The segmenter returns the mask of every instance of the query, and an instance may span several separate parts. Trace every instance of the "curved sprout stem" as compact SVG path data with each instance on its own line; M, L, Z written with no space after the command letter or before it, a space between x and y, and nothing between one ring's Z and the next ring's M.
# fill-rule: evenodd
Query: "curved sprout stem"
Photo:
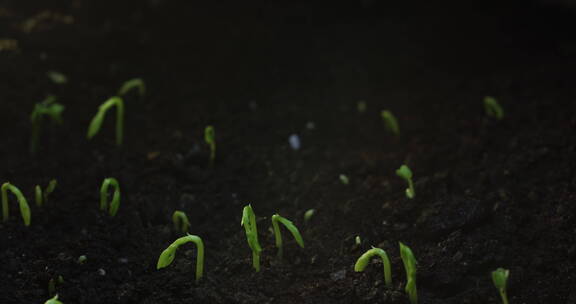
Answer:
M133 89L137 89L140 97L144 96L146 92L146 88L144 82L141 78L134 78L124 82L118 92L118 96L123 96Z
M196 276L196 283L200 280L203 275L204 261L204 245L202 239L196 235L192 235L188 234L187 236L181 237L176 240L167 248L162 252L158 260L157 265L157 270L169 266L173 262L175 255L177 249L181 246L189 242L195 243L197 247Z
M188 218L186 214L182 211L177 210L173 212L172 218L174 225L175 230L183 232L183 233L187 233L190 226L190 223Z
M283 243L281 234L280 229L278 223L282 223L291 233L300 247L304 248L304 242L302 237L297 227L289 220L283 217L278 214L274 214L271 219L277 248L278 248L278 257L281 259L283 256Z
M385 284L388 288L392 286L391 265L387 253L383 250L379 248L372 247L359 257L355 264L354 269L357 272L363 272L369 263L370 259L374 256L378 256L381 258L383 265L383 269Z
M115 216L118 210L120 202L120 187L118 181L114 178L105 178L102 184L100 191L100 209L104 211L107 207L108 203L108 189L111 185L114 189L113 197L109 207L109 212L110 216Z
M252 251L252 263L254 268L258 273L260 270L260 254L262 250L258 240L258 235L256 219L254 212L250 204L243 208L243 212L242 217L241 224L245 229L248 244Z
M400 133L398 123L396 117L388 110L384 110L381 112L381 116L384 122L386 129L388 129L392 134L397 135Z
M3 221L7 221L9 217L9 212L8 197L7 192L9 191L13 193L16 197L19 205L21 215L25 226L29 226L31 221L31 214L29 206L26 199L22 193L17 187L13 185L6 181L1 187L2 205L3 217Z
M416 283L416 268L417 262L410 248L401 242L399 242L401 258L403 262L406 273L407 281L405 288L405 290L409 297L411 304L417 304L418 301Z
M98 111L92 120L89 126L87 134L87 138L90 139L96 135L99 131L107 111L115 105L117 109L116 114L116 144L121 147L123 140L124 103L121 97L114 96L105 101L99 108Z
M36 153L38 146L39 139L42 128L42 124L44 116L51 117L53 122L57 123L61 123L62 119L61 115L65 108L62 104L55 103L57 97L50 95L43 101L35 105L30 117L31 123L31 131L30 152L33 156Z

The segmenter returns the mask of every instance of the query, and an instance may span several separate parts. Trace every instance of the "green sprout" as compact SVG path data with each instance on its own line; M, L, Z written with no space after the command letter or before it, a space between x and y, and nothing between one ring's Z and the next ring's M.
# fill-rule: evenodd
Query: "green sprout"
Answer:
M117 109L116 114L116 144L121 147L123 140L123 132L124 110L124 103L121 97L114 96L110 98L100 105L97 114L93 118L89 126L87 134L87 138L90 139L96 135L99 131L107 111L115 105Z
M314 215L316 211L315 209L308 209L304 214L304 223L307 224L311 219Z
M54 83L59 85L66 84L68 80L68 79L65 74L62 73L57 71L51 70L46 73L46 74L50 80Z
M42 123L45 117L51 118L53 122L60 124L62 121L61 115L65 108L62 104L56 103L56 97L51 95L43 101L35 105L30 117L31 121L31 130L30 153L35 154L37 150L40 136L42 129Z
M495 286L498 290L500 294L502 301L503 304L508 304L507 292L506 291L507 282L509 275L509 270L501 268L499 268L492 272L492 279Z
M252 251L252 256L253 266L257 273L260 271L260 254L262 250L258 240L258 235L256 219L254 212L250 204L243 208L243 212L241 221L241 225L245 228L246 237L247 237L248 244Z
M361 246L361 238L358 234L355 238L355 244L359 246L360 244Z
M502 120L504 116L504 112L502 108L498 102L494 97L488 96L486 97L485 97L483 102L484 106L484 109L487 116L494 118L498 120Z
M141 78L134 78L124 82L118 92L118 96L123 96L133 89L137 89L140 97L144 96L146 92L146 88L144 82Z
M406 165L402 165L399 169L396 170L396 175L407 181L406 182L408 183L408 187L405 191L406 195L409 199L413 199L415 196L415 192L414 185L412 179L413 174L412 173L411 169L407 166Z
M214 127L209 125L205 128L204 135L205 142L209 145L210 149L210 165L214 164L216 150L215 133Z
M396 117L389 111L388 110L384 110L381 112L381 116L384 122L386 129L390 132L395 135L399 135L400 132Z
M82 255L78 257L77 262L77 263L81 265L85 263L86 263L87 259L88 259L86 255Z
M344 174L340 174L339 177L340 182L344 185L349 185L349 180L348 176Z
M35 186L35 199L36 205L40 207L49 200L48 199L48 198L50 194L54 191L56 186L57 186L57 181L54 179L52 179L44 191L42 191L42 188L38 185Z
M391 268L390 261L386 252L379 248L372 247L359 257L355 264L354 269L357 272L363 272L369 263L371 258L376 255L380 257L382 261L383 265L384 273L385 284L387 287L391 287L392 283ZM357 241L359 238L357 235Z
M58 300L58 295L55 295L54 297L46 301L45 304L62 304L64 303Z
M102 184L100 191L100 210L105 211L107 207L108 203L108 189L110 186L114 187L114 191L113 195L112 200L109 207L109 212L110 216L115 216L118 210L120 203L121 194L120 193L120 187L118 181L114 178L105 178Z
M7 191L12 192L16 197L19 204L21 216L22 216L25 226L29 226L31 221L31 214L29 206L26 199L22 193L17 187L13 185L6 181L1 187L2 204L3 218L4 222L8 220L9 216L9 209Z
M271 219L275 238L276 246L278 249L278 257L281 259L283 255L283 243L281 234L278 222L282 223L291 233L298 244L302 248L304 248L304 242L302 237L297 227L289 220L283 217L278 214L274 214Z
M190 226L190 223L188 218L186 214L182 211L175 210L172 216L172 219L174 224L175 230L179 230L183 232L183 233L187 233Z
M64 283L64 280L62 276L60 274L55 281L54 277L50 279L48 285L48 294L51 295L55 295L56 293L56 284L61 285Z
M173 261L175 257L176 251L180 246L189 242L195 243L197 247L196 274L196 283L200 280L203 274L204 260L204 245L202 239L196 235L192 235L188 234L187 236L181 237L176 240L167 248L162 252L158 260L157 265L157 269L160 269L169 266Z
M400 250L401 258L403 262L406 272L407 279L407 283L405 287L405 290L409 297L411 304L417 304L418 301L416 285L416 268L417 262L410 248L401 242L400 243Z

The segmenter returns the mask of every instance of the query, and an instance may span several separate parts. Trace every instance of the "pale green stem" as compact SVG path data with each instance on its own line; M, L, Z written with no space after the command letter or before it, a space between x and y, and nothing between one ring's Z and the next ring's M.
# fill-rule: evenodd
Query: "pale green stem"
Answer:
M22 216L25 226L30 226L31 216L30 209L26 199L20 190L17 187L7 182L2 185L1 189L2 203L3 217L3 221L7 221L9 217L9 209L7 191L12 192L16 197L19 204L21 216Z

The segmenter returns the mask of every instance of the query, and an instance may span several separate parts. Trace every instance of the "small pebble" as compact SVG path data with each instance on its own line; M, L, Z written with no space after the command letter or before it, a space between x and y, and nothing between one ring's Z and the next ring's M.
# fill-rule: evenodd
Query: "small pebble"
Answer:
M101 276L105 276L106 275L106 271L103 269L98 269L97 273Z
M293 135L290 135L289 140L288 139L291 148L294 150L299 150L301 146L301 144L299 136L295 134L291 134Z
M335 272L330 275L332 280L336 281L344 279L346 276L347 271L344 269L341 270L336 272Z

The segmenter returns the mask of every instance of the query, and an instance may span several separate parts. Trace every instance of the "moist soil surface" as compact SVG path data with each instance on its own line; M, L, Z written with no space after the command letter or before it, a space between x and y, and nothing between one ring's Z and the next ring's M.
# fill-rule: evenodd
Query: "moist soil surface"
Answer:
M509 11L462 10L460 14L417 12L412 9L387 10L373 3L352 3L345 7L309 7L304 3L198 4L175 1L56 1L29 7L18 1L5 1L0 7L1 39L14 39L0 51L0 178L21 188L32 208L32 224L24 227L13 195L9 194L11 217L0 225L0 303L42 303L50 297L49 280L63 277L54 290L65 303L409 303L404 291L406 278L397 242L410 246L418 262L417 285L420 303L501 303L489 273L500 266L510 270L508 293L511 303L576 303L576 170L574 44L554 28L527 27L530 11L511 16ZM102 131L88 142L85 131L99 104L116 93L122 82L134 77L144 78L148 90L142 99L134 91L126 96L125 141L121 148L115 147L113 110L106 118ZM176 210L184 210L191 222L189 232L203 238L206 248L205 275L197 285L194 280L196 251L192 244L180 248L171 266L156 271L158 255L181 234L172 227L171 215ZM37 155L29 155L31 109L51 93L66 107L61 125L45 121ZM247 203L255 209L262 249L262 271L255 273L240 217ZM285 229L284 259L278 260L269 218L276 212L293 221L303 234L305 249L300 248ZM372 245L386 250L392 263L393 287L384 287L381 263L375 259L362 274L354 271L355 260ZM122 201L115 218L99 210L99 187L106 176L120 180ZM501 121L485 116L481 101L488 95L497 97L506 115ZM34 185L45 185L55 177L59 184L43 207L34 205ZM404 163L414 171L415 199L405 197L406 183L394 173ZM215 126L217 143L215 164L209 167L209 149L202 139L205 125ZM399 120L400 136L387 133L379 113L388 108ZM67 84L54 84L46 74L55 70L67 76ZM293 134L300 136L301 149L293 150L287 139ZM311 208L317 212L306 224L302 215ZM365 99L366 110L359 113L356 103ZM341 173L349 178L347 186L338 179Z

